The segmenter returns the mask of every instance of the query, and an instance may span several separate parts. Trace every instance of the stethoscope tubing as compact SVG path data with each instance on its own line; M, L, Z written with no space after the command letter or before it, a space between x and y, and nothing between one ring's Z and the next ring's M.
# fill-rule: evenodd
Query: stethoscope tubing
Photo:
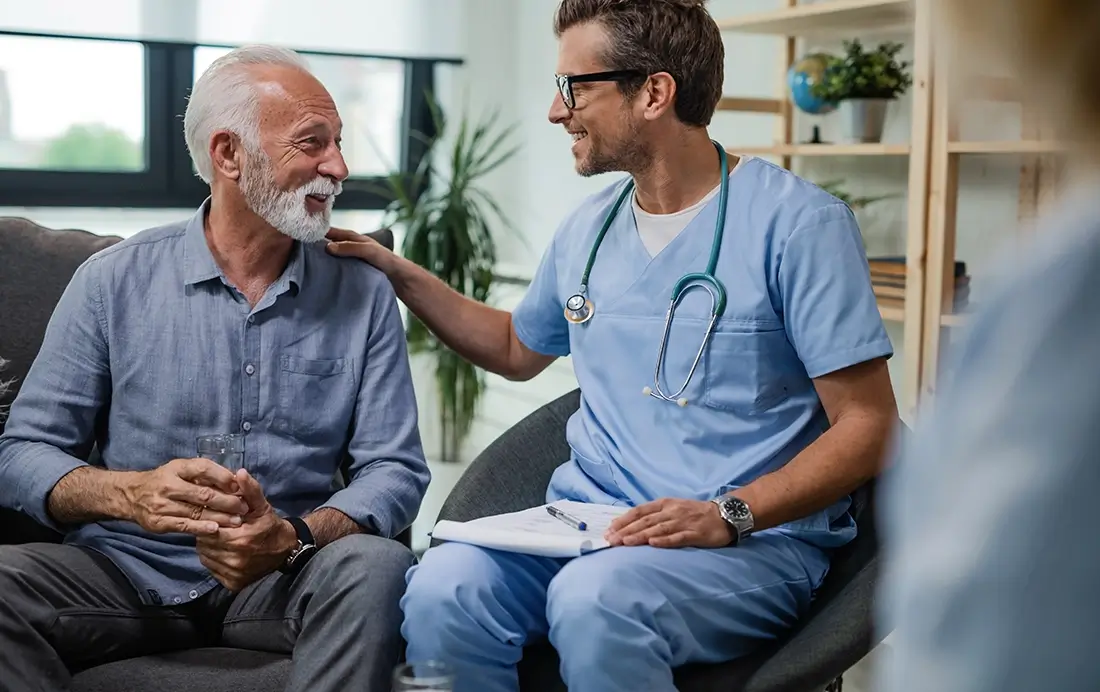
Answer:
M643 394L684 406L689 402L682 395L690 383L705 350L717 321L724 312L727 300L726 288L716 277L717 262L720 251L728 201L728 183L729 175L727 155L719 143L712 141L719 155L721 171L718 214L708 263L705 271L685 274L674 284L654 370L653 387L644 387ZM695 287L704 287L711 296L711 318L686 379L677 391L671 394L666 394L660 384L662 366L676 306L687 291ZM567 300L565 311L566 319L575 324L582 324L591 319L594 313L594 306L587 293L589 279L600 247L606 234L623 204L633 190L633 180L629 180L625 186L606 218L592 246L581 278L579 291Z

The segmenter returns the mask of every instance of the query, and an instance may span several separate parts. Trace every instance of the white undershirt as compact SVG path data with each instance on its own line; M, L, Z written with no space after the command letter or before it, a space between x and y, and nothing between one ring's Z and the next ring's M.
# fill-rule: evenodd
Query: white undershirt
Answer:
M641 240L651 258L657 256L695 217L702 208L720 191L720 183L702 199L688 208L669 214L654 214L647 212L640 207L636 194L632 194L632 203L637 229ZM730 175L736 172L751 157L741 156Z

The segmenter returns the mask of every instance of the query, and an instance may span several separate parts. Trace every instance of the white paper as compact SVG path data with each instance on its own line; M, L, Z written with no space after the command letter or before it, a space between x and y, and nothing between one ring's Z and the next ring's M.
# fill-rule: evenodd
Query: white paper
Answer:
M560 501L551 504L562 511L586 523L586 531L578 530L548 513L545 505L517 512L486 517L467 522L439 521L431 534L434 539L467 543L487 548L550 557L572 557L609 547L603 537L614 518L628 511L630 507Z

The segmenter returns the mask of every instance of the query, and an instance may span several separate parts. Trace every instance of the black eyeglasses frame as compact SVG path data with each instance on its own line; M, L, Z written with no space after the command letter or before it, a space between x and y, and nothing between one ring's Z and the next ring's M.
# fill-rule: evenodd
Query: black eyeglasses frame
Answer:
M566 107L570 109L574 109L576 104L572 84L609 81L620 82L647 76L644 72L637 70L616 70L576 75L567 75L555 74L555 80L560 94Z

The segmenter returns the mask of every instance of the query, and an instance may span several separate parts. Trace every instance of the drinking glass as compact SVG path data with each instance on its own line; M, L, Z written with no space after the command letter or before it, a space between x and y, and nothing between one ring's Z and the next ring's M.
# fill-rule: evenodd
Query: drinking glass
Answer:
M211 459L234 473L243 467L244 463L245 443L245 435L237 433L225 433L200 436L196 442L198 456L204 458Z
M403 663L395 669L393 679L393 692L453 692L454 686L454 674L446 664L436 661Z

